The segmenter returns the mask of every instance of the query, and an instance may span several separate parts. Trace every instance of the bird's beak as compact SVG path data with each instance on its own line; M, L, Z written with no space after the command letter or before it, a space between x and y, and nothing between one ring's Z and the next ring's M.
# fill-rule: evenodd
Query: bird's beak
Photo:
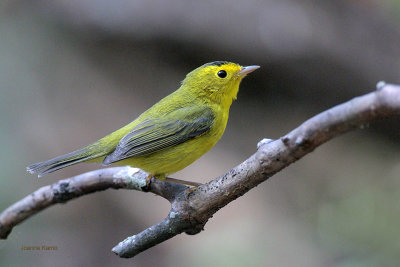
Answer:
M257 65L254 65L250 66L246 66L242 67L242 69L236 74L241 77L245 77L248 74L258 69L259 68L261 67Z

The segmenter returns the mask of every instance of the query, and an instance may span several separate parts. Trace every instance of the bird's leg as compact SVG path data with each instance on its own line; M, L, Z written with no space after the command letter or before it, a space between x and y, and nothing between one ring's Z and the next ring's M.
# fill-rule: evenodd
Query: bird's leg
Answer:
M169 177L166 177L165 179L166 181L180 184L196 187L201 185L203 184L199 183L183 180L178 179Z
M146 179L146 181L145 179L146 185L143 189L144 191L148 191L150 187L151 181L151 180L153 176L152 174L149 174Z

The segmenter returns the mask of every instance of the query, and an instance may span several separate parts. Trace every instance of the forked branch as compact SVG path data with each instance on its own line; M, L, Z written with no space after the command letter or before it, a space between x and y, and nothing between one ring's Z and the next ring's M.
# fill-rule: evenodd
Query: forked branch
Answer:
M276 140L262 140L258 145L258 150L246 160L223 175L203 185L190 189L184 185L152 179L150 185L146 184L147 173L135 168L127 167L121 167L102 169L90 172L60 181L52 185L43 187L11 206L0 214L0 238L5 239L11 231L13 227L40 211L56 203L61 203L80 196L109 188L120 189L132 189L154 193L169 200L171 204L171 209L168 215L164 220L134 236L126 238L111 250L121 257L132 257L145 250L183 232L190 234L198 234L207 222L218 210L278 172L312 151L325 142L343 133L360 127L364 124L386 117L400 115L400 86L389 84L379 83L376 91L353 99L319 114L311 118L289 133Z

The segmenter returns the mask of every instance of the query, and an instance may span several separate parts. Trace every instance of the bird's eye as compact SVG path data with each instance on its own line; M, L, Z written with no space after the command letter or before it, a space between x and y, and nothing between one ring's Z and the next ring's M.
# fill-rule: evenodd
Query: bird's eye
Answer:
M221 78L225 78L227 76L227 72L225 70L221 70L216 74Z

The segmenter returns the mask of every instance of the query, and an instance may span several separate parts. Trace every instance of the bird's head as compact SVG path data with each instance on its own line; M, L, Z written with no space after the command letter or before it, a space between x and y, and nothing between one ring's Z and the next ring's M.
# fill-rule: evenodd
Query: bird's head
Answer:
M248 74L259 68L259 66L248 66L244 67L232 62L220 61L217 61L205 64L194 70L188 74L182 83L183 88L198 97L203 99L207 99L222 105L231 106L232 101L236 99L239 88L239 85L242 79Z

